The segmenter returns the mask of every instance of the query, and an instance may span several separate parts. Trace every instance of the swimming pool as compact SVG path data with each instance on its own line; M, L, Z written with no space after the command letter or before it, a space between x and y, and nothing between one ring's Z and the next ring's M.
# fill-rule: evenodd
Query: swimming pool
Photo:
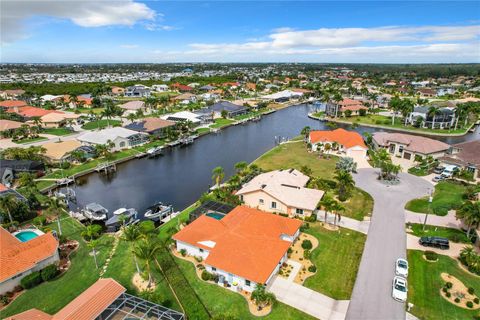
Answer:
M22 231L21 231L14 233L14 236L22 242L26 242L35 238L38 237L40 232L38 231L28 230L24 230Z
M208 216L217 220L221 220L225 215L220 213L215 213L211 212L213 213L207 213L206 216Z

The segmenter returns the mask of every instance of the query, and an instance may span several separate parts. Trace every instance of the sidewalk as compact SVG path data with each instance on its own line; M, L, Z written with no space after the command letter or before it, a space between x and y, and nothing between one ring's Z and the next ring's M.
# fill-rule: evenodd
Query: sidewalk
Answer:
M427 220L427 225L460 229L462 225L461 221L456 219L454 210L450 210L446 216L440 216L433 214L429 214ZM423 224L425 219L426 214L422 213L417 213L405 210L405 222L416 223Z
M370 223L370 221L361 221L347 217L342 216L340 221L337 221L337 225L341 227L349 229L360 232L364 234L367 234L369 229ZM322 222L324 221L325 211L321 210L318 210L317 216L317 220ZM334 218L334 214L328 212L327 217L327 223L329 223L333 225Z

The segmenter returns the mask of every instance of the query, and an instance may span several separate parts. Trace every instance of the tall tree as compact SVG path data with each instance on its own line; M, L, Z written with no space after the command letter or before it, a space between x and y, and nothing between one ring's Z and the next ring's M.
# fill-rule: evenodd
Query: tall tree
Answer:
M141 233L138 225L132 224L123 228L122 229L122 239L130 244L131 254L132 252L135 264L135 266L137 271L140 275L140 269L138 264L137 257L134 252L134 246L137 241L142 237L142 233Z
M225 175L224 169L222 167L218 166L212 170L212 179L215 183L216 186L219 186L222 180L224 179Z
M152 283L152 278L151 265L155 258L157 253L161 250L161 246L158 240L154 238L141 239L143 240L138 241L134 248L134 253L137 258L143 260L148 277L148 282L147 286L149 289Z

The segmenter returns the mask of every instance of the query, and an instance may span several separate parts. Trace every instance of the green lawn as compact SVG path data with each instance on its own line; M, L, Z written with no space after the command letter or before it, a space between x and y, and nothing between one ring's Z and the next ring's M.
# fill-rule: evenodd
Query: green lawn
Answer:
M110 120L103 119L96 121L92 121L87 123L82 126L83 129L88 130L102 129L107 127L110 126L119 126L121 125L121 121L117 120Z
M277 146L261 156L254 163L264 170L267 171L292 168L299 169L303 166L308 166L312 171L312 176L325 179L334 180L335 171L335 167L338 157L332 155L329 159L320 158L317 153L308 152L304 143L300 141L296 142L288 143ZM347 202L343 203L345 209L344 215L358 220L364 220L362 218L373 211L373 198L367 193L355 187L352 192L352 196Z
M27 144L42 141L48 140L47 138L40 136L39 137L31 138L22 139L14 141L12 142L19 144Z
M408 169L408 173L413 174L411 175L421 176L425 176L429 174L429 172L424 168L422 168L412 167Z
M317 266L317 273L311 277L307 278L304 285L309 288L322 293L335 299L350 299L358 270L364 246L366 239L366 235L358 232L341 228L339 231L331 231L324 229L319 223L311 224L309 228L305 232L314 236L319 240L319 246L312 252L311 257L312 262Z
M459 320L457 319L473 320L475 315L479 315L479 311L474 311L461 308L454 305L447 301L440 295L440 291L444 284L440 274L446 272L454 276L460 280L468 287L473 287L478 296L480 289L480 278L472 275L462 270L458 265L457 261L449 257L442 255L438 256L439 260L434 263L425 261L422 256L424 252L418 251L408 250L409 272L409 283L408 302L413 303L414 307L411 311L412 314L424 320Z
M210 128L199 128L197 129L196 130L196 134L203 134L209 132L210 132Z
M235 319L258 319L258 317L252 315L249 311L245 298L238 294L216 285L207 283L199 279L195 272L194 265L190 262L175 257L177 264L193 288L213 317L219 317L216 319L223 319L229 316ZM261 319L276 319L280 320L287 319L314 319L314 318L282 303L278 302L274 305L272 312L267 316Z
M338 118L340 121L344 121L354 123L372 125L381 126L387 128L397 128L407 130L414 132L425 132L443 134L465 133L470 126L470 123L465 126L467 127L448 130L437 129L433 130L428 128L419 128L409 125L405 126L404 121L402 117L396 116L393 126L391 117L369 114L365 116L360 116L342 117Z
M101 114L104 110L104 108L78 108L75 110L77 110L81 113L88 114L92 113L97 114Z
M464 201L462 197L466 190L466 186L460 183L447 181L442 181L436 184L431 205L430 212L442 216L447 215L448 211L459 207ZM422 198L409 201L406 205L406 209L414 212L423 213L427 213L429 210L428 197Z
M428 225L425 226L425 230L423 230L423 224L410 224L412 231L408 232L418 237L427 236L436 236L448 238L450 241L454 242L467 243L471 244L471 242L467 236L466 233L460 230L452 228L439 227Z
M210 128L221 128L229 125L236 121L233 120L220 118L216 119L215 118L215 123L211 125L210 124Z
M61 136L72 134L75 132L65 127L60 127L62 128L46 128L42 129L42 133L54 135Z

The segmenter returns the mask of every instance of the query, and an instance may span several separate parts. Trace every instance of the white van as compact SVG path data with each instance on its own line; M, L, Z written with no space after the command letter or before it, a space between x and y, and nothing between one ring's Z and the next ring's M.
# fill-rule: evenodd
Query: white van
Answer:
M451 178L453 176L454 172L458 171L459 167L455 165L449 165L445 167L441 175L442 176L446 178Z

